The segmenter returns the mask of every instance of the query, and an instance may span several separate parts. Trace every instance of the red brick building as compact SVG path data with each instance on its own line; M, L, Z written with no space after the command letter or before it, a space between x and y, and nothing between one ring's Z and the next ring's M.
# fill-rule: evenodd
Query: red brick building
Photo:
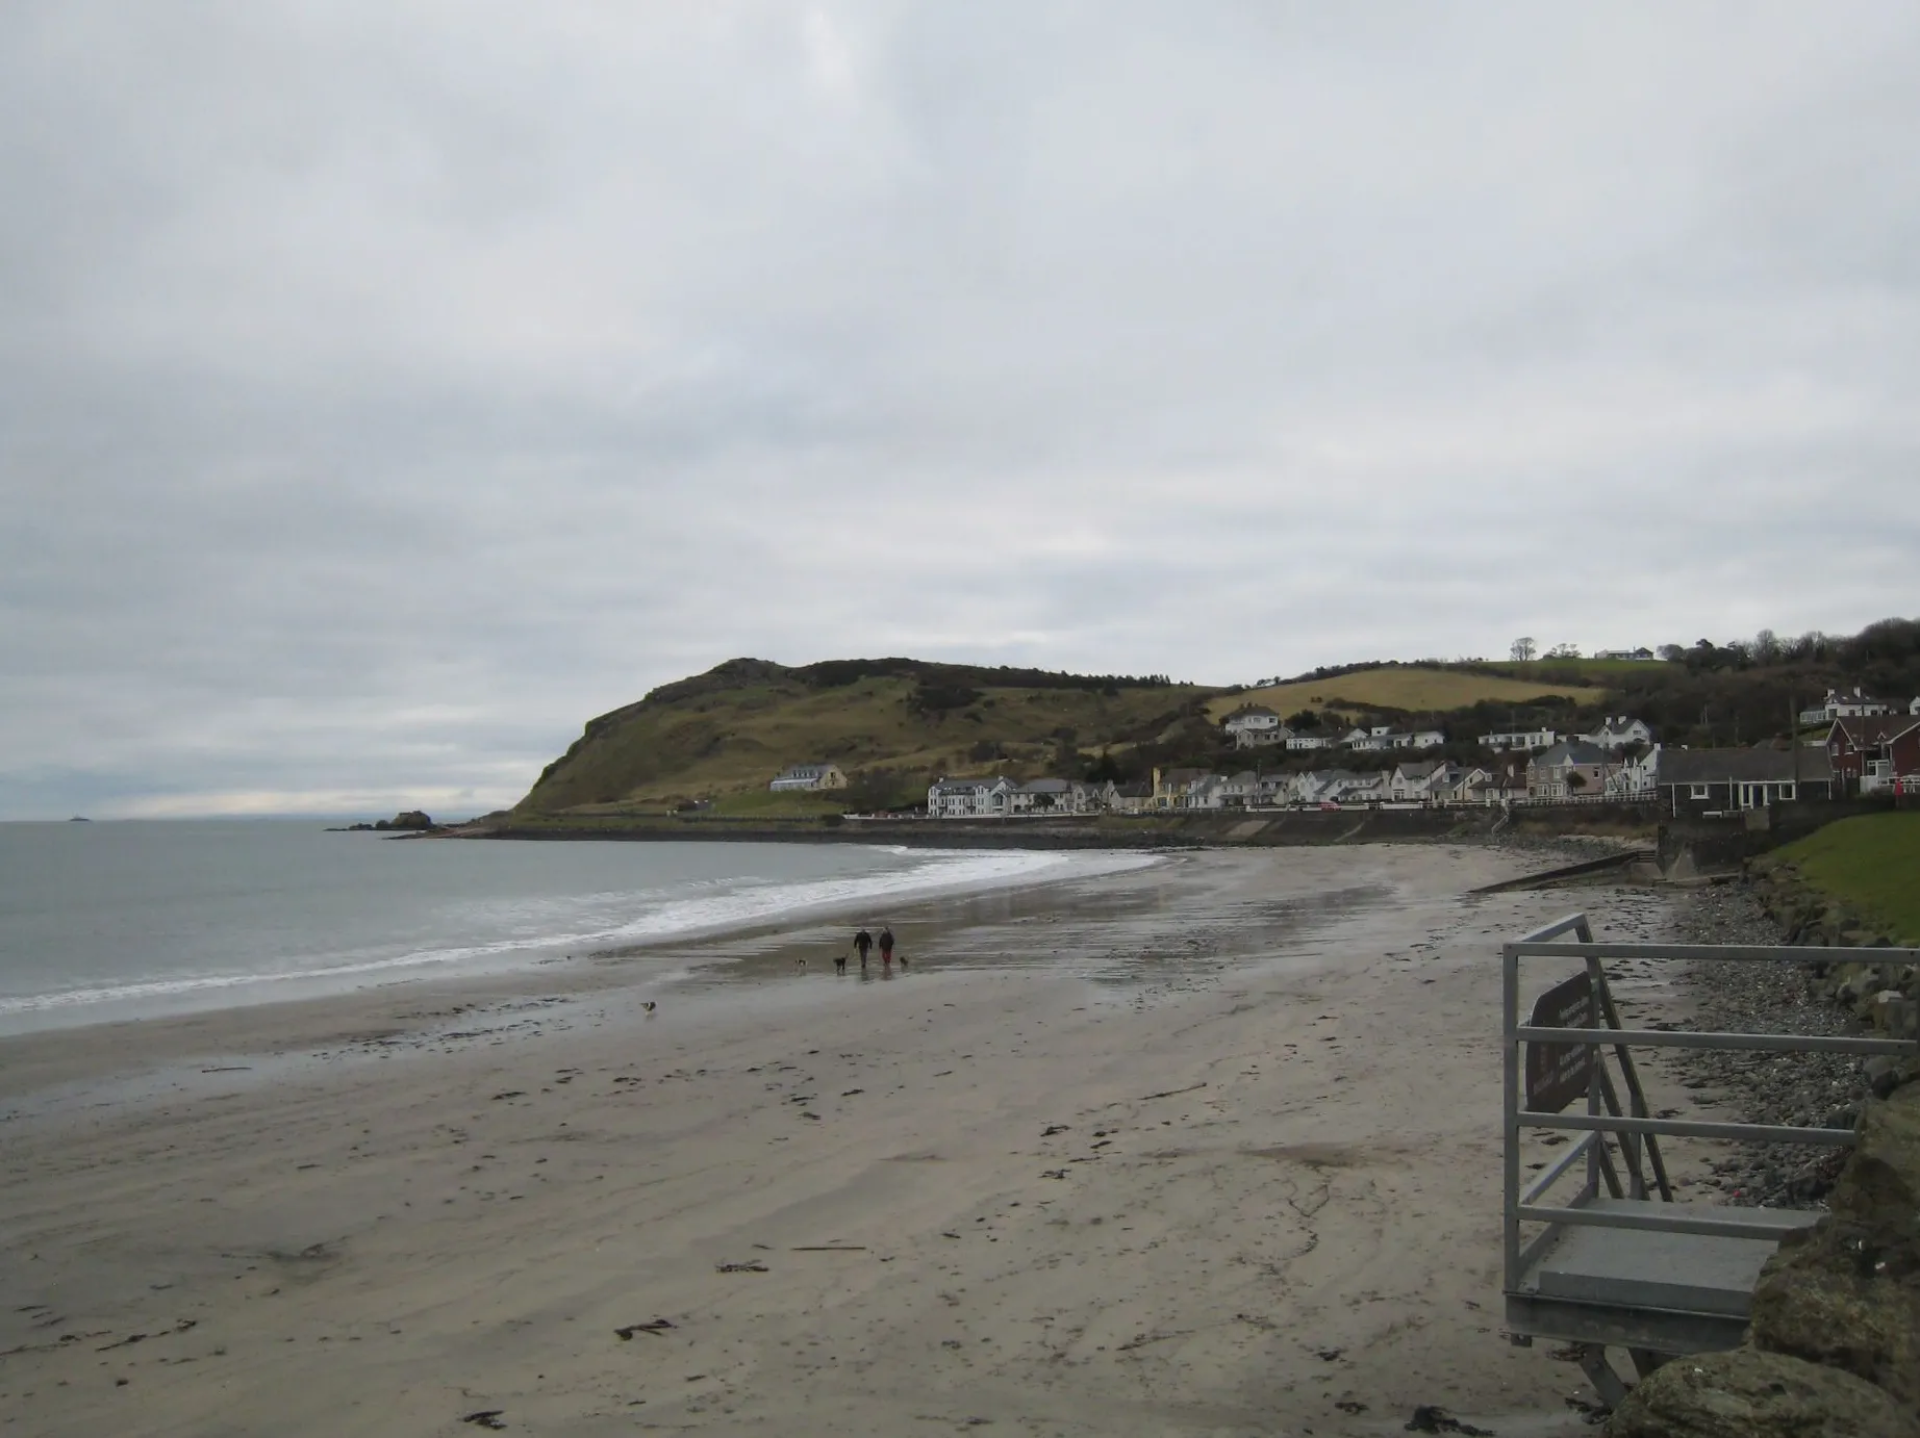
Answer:
M1848 795L1889 791L1901 778L1920 777L1920 714L1845 717L1834 721L1827 740L1827 750L1836 786Z

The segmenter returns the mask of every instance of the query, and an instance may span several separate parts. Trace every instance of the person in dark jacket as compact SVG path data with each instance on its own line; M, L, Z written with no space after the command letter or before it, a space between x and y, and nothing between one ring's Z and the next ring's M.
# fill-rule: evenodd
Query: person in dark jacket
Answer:
M883 928L878 940L883 965L892 963L895 944L895 938L889 926Z
M863 970L867 965L869 952L873 945L872 935L863 927L855 936L854 945L858 953L860 963Z

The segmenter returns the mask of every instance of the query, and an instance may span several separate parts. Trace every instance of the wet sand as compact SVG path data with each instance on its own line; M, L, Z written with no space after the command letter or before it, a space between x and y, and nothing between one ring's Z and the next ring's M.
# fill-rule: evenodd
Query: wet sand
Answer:
M7 1286L0 1324L0 1429L37 1434L472 1434L485 1422L543 1435L639 1432L1151 1434L1398 1434L1417 1403L1514 1435L1588 1432L1565 1405L1578 1371L1500 1336L1498 939L1582 906L1610 933L1662 933L1666 900L1645 891L1590 889L1463 898L1466 889L1543 864L1478 848L1385 847L1182 854L1131 875L928 903L883 915L903 937L906 972L833 975L847 928L814 923L684 946L682 979L660 982L658 950L456 986L416 984L326 1001L0 1040L0 1221Z

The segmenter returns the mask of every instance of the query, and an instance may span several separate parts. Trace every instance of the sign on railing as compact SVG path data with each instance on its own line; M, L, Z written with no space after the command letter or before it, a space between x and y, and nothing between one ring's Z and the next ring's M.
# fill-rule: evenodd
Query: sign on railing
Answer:
M1591 1045L1528 1042L1525 1052L1525 1076L1526 1110L1537 1113L1557 1113L1588 1094L1597 1052ZM1590 1028L1596 1025L1596 992L1590 975L1584 972L1544 993L1534 1007L1529 1026L1547 1028Z

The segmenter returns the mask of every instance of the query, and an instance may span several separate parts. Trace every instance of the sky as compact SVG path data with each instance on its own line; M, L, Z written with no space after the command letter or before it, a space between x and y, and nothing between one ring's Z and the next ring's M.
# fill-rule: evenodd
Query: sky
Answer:
M1920 5L1833 4L1015 3L666 3L662 0L13 0L0 26L0 818L484 811L513 802L590 717L735 655L788 662L887 654L1234 683L1357 659L1503 655L1518 634L1591 648L1855 628L1915 606L1920 536Z

